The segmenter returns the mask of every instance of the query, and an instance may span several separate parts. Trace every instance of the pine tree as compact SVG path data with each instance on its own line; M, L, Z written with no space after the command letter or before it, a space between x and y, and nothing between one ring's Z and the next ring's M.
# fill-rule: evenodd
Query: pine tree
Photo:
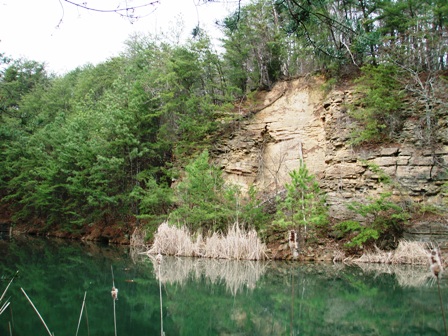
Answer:
M302 243L309 237L311 230L325 225L328 221L328 217L327 208L325 204L325 198L320 189L315 177L311 175L304 162L302 162L298 170L293 170L290 174L291 182L286 185L286 198L278 204L275 223L287 228L296 230Z

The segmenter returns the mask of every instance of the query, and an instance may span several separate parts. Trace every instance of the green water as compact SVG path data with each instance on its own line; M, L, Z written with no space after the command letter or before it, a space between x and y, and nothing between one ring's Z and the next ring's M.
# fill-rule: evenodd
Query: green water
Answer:
M436 282L430 278L426 268L371 266L317 265L302 265L279 262L238 262L195 259L164 258L160 267L148 257L137 254L127 248L106 246L58 240L23 237L12 241L0 240L0 296L11 277L18 269L20 276L14 280L6 295L12 303L0 317L0 335L10 335L10 325L12 335L32 336L49 335L20 288L24 289L42 316L51 332L56 336L76 335L84 295L86 291L86 303L81 320L78 335L115 335L114 318L114 306L110 291L112 286L111 265L114 273L114 282L119 291L115 307L117 336L161 335L161 328L167 335L444 335L444 329ZM442 279L441 287L444 302L448 302L448 282ZM160 289L162 296L162 317L160 307Z

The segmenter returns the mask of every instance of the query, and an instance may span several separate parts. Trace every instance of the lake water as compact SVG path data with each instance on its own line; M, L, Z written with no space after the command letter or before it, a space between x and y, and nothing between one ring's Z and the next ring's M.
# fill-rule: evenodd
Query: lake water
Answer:
M347 266L340 264L303 264L280 262L245 262L176 258L164 258L160 267L149 257L140 255L127 248L41 238L21 237L13 240L0 240L0 295L6 287L11 276L19 269L19 276L14 280L5 297L12 303L0 317L0 335L40 336L49 334L21 290L25 291L54 335L89 335L115 335L125 336L162 335L181 335L445 335L437 284L431 277L426 267L389 267L377 265ZM448 282L442 278L441 287L445 311L448 311ZM111 296L112 281L118 289L118 300L114 302ZM85 293L85 307L79 319Z

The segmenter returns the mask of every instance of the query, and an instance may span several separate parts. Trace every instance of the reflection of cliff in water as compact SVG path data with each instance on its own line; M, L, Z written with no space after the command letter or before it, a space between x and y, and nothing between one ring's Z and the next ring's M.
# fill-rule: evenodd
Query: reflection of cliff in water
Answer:
M188 279L192 278L198 280L204 277L214 284L224 283L227 289L232 295L236 295L246 289L254 289L258 280L262 277L266 270L267 262L253 261L238 261L217 259L164 257L160 269L160 278L159 276L158 265L154 257L150 255L150 258L153 264L156 279L161 281L164 284L179 284L183 285Z

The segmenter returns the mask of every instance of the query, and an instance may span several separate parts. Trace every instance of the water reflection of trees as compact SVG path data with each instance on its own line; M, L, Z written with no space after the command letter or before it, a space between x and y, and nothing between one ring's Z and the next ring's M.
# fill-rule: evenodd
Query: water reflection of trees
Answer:
M236 295L246 289L250 290L255 288L257 282L266 270L267 263L258 261L242 261L222 260L198 258L186 258L164 257L160 270L160 278L158 271L158 266L154 256L150 256L153 265L156 278L164 284L179 284L183 285L188 279L192 278L198 280L204 277L210 281L213 285L220 283L224 283L229 293Z

